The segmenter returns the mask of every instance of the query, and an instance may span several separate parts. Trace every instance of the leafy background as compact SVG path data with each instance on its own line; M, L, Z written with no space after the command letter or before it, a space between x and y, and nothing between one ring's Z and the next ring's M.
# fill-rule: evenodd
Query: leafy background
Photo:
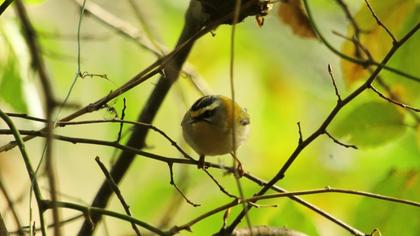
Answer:
M319 40L297 36L288 24L283 23L275 8L265 19L264 26L260 28L254 19L248 18L236 28L235 74L237 99L250 113L252 130L249 140L239 150L239 156L246 170L265 179L271 179L297 145L298 137L297 122L301 122L303 135L308 135L320 125L337 100L326 65L331 64L341 95L347 95L369 75L363 68L342 60L325 47ZM359 150L347 149L324 137L313 143L298 157L280 185L291 191L329 186L366 191L420 201L420 126L406 111L382 100L372 92L365 92L343 109L328 130L341 141L359 146ZM169 216L169 225L182 224L194 217L229 201L203 172L189 166L174 166L175 180L191 200L203 206L196 208L186 204L169 184L169 172L166 164L138 157L120 186L134 216L158 226ZM116 88L155 60L153 55L87 16L83 19L82 34L89 38L81 41L82 71L107 75L109 80L96 77L79 79L70 97L70 103L87 105ZM76 36L79 8L71 1L26 1L30 15L39 34L49 73L53 79L55 94L64 99L74 76L77 66ZM3 109L42 117L43 111L38 79L30 69L30 57L12 9L0 17L0 103ZM419 209L382 201L331 193L303 197L326 211L367 233L377 228L385 235L417 235L420 230ZM54 147L61 199L89 204L104 177L93 159L97 156L110 165L117 152L109 148L79 144L75 145L56 141ZM214 93L229 95L229 48L230 26L221 26L215 30L215 36L206 35L197 42L188 60L205 80ZM348 233L322 217L285 198L262 202L279 206L253 209L250 215L253 224L285 226L313 235L344 235ZM158 41L170 47L175 44L183 24L183 15L189 1L139 1ZM166 99L154 123L191 153L181 136L180 121L191 103L200 96L186 77L181 77ZM350 56L355 51L351 44L344 39L333 34L332 30L351 36L352 31L344 14L335 1L318 0L309 2L318 27L332 45ZM420 2L413 0L371 1L376 13L397 37L401 36L420 19ZM17 206L23 222L28 222L28 200L29 182L17 150L0 153L0 176L16 198L24 196ZM376 23L362 1L346 1L359 24L370 33L362 36L362 41L372 52L374 58L380 60L391 46L391 40ZM419 61L420 37L419 32L394 56L389 65L416 76L420 75ZM420 106L420 83L384 71L381 75L401 99L413 106ZM85 126L58 128L57 133L71 136L115 140L119 125L101 124ZM126 120L134 120L156 82L154 78L123 95L127 100ZM135 26L141 27L128 3L99 0L95 2ZM166 156L180 157L179 153L159 135L151 133L147 139L148 151ZM183 232L180 235L209 235L222 226L222 214L217 214L192 227L193 233ZM128 223L108 218L105 222L110 235L127 235L133 231ZM230 192L238 194L233 177L216 170L210 170ZM43 140L37 139L26 144L34 163L41 157ZM109 111L103 110L86 116L82 119L102 119L114 117ZM15 119L19 127L27 129L41 128L41 124ZM241 179L247 197L251 195L260 187ZM65 226L66 235L71 235L79 228L80 220ZM121 97L109 104L120 112L124 103ZM221 156L209 160L230 165L230 157ZM113 199L109 209L123 211L118 201ZM0 136L1 144L11 141L10 137ZM74 216L74 212L62 211L63 217ZM71 109L63 109L60 116L70 113ZM6 209L4 199L0 197L2 210ZM11 215L5 212L7 222L12 222ZM173 213L168 213L170 208L175 206L179 208ZM47 182L41 177L41 185L47 187ZM231 219L241 208L234 208ZM96 234L101 235L105 232L103 226ZM127 124L125 132L130 130Z

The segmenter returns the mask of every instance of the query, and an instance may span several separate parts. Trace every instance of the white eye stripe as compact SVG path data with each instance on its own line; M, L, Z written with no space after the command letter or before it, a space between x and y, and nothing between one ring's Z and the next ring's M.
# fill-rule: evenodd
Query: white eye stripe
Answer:
M202 108L202 110L206 111L209 110L213 110L220 106L220 102L219 100L215 100L214 102Z
M211 96L205 96L197 100L192 106L190 110L193 111L197 111L215 102L217 97L209 95Z
M191 117L196 118L194 117L198 117L208 111L213 111L219 107L220 107L221 103L221 101L219 100L214 100L213 103L211 103L203 107L202 107L195 111L193 110L189 111L191 112Z

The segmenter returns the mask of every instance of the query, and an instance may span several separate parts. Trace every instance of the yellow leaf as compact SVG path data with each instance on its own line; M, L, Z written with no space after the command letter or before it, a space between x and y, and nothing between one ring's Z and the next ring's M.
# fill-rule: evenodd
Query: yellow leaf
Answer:
M280 5L278 9L278 15L283 22L291 27L293 33L301 37L306 38L316 38L316 34L312 28L310 22L308 18L305 14L302 7L300 0L287 0Z
M365 4L361 4L361 8L354 16L354 18L363 32L360 36L360 42L370 53L375 61L381 61L385 55L392 46L392 39L381 26L380 27ZM415 0L369 0L371 6L376 15L387 28L391 31L394 36L398 39L401 34L407 32L401 32L402 27L410 14L415 8ZM347 85L351 85L360 80L365 79L368 74L363 67L342 59L341 63L344 81L345 80ZM341 47L341 51L347 55L360 59L366 59L367 57L362 53L357 54L354 44L348 40L346 40ZM347 36L349 38L353 38L355 30L353 29L352 25L349 25Z
M368 74L364 67L358 64L350 62L346 60L341 60L341 68L344 80L348 86L349 86L368 75ZM349 55L353 57L359 57L356 53L355 47L352 42L346 41L343 45L341 50L344 54Z

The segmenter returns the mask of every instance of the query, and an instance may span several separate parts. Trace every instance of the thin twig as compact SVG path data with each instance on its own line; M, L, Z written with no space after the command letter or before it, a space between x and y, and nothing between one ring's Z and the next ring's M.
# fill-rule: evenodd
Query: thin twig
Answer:
M0 117L5 121L14 137L18 147L22 155L23 160L25 164L26 169L32 184L32 188L37 202L40 220L41 232L43 236L46 236L45 223L43 213L45 210L44 206L42 203L42 197L41 193L36 176L29 157L26 151L25 145L22 139L21 135L10 118L0 109Z
M22 229L22 225L21 225L19 217L14 206L15 205L7 189L6 190L6 186L4 186L2 178L0 176L0 190L3 194L6 201L8 205L8 208L12 214L13 218L18 229L16 233L17 234L21 236L25 235Z
M236 132L237 126L236 128L235 95L234 71L235 53L235 40L236 26L239 18L241 5L242 5L242 0L236 0L235 3L233 15L232 20L232 25L230 39L230 66L229 72L231 99L232 99L231 104L232 110L231 131L231 135L233 147L232 154L233 158L234 174L235 181L238 189L239 195L241 200L245 199L243 189L240 181L240 177L244 174L243 173L242 165L237 158L236 151L237 147ZM249 229L252 227L249 215L245 213L246 222ZM245 212L248 212L248 206L246 203L242 203Z
M193 165L197 165L198 163L197 161L178 158L174 158L166 157L148 152L143 151L137 148L134 148L130 146L120 144L113 141L108 141L93 139L82 138L78 138L60 135L53 135L53 138L59 140L72 143L74 144L79 143L106 146L115 148L119 149L123 151L157 160L162 161L168 163L181 163ZM38 137L45 137L46 135L43 131L27 130L18 130L21 134L37 136ZM12 130L6 129L0 129L0 134L13 134Z
M145 13L143 9L145 4L143 3L141 7L138 4L135 0L129 0L128 2L130 5L137 19L144 30L147 37L147 38L154 47L154 50L156 50L158 54L163 55L167 49L163 48L162 49L162 45L160 45L156 39L159 39L158 34L154 31L152 26L150 22L150 17L145 16Z
M171 145L175 147L183 156L184 157L188 159L193 160L193 158L189 155L177 144L175 140L170 137L162 130L151 124L143 123L144 122L131 121L119 119L114 119L110 120L89 120L70 122L72 121L60 121L56 123L56 126L61 127L72 125L96 124L99 123L123 123L127 124L136 125L148 128L156 132L169 141ZM30 120L41 122L46 122L46 119L36 117L27 115L28 114L12 113L6 113L8 116L13 117L17 117Z
M175 218L176 213L180 210L183 205L184 204L180 204L184 201L184 198L177 192L173 191L171 195L170 199L166 205L165 209L161 211L159 222L157 226L157 227L161 229L164 228L168 228L169 224L174 220L176 220L176 216ZM178 178L178 182L183 183L183 189L185 192L191 179L188 172L187 168L181 168L181 172Z
M373 60L373 57L367 48L364 46L362 44L358 38L354 36L355 37L350 37L346 36L343 34L336 31L332 31L332 33L336 35L353 43L354 44L356 49L360 49L370 60ZM362 58L362 56L360 52L359 58Z
M333 142L346 148L349 148L358 149L357 146L353 145L346 144L342 142L341 142L338 140L327 131L325 131L325 133L332 141L333 139Z
M122 220L133 223L139 226L159 235L166 235L164 232L157 228L143 221L141 221L128 215L121 214L113 211L106 210L101 208L93 207L88 207L73 203L60 201L54 202L53 202L49 200L43 200L42 202L48 210L55 207L60 208L73 209L81 212L85 214L83 215L99 214L108 216Z
M361 28L359 26L356 21L353 17L346 3L342 0L336 0L338 4L342 9L345 14L347 19L348 19L352 26L355 32L354 33L354 37L352 37L356 40L354 41L352 39L352 41L355 46L356 57L360 59L363 59L361 53L362 48L358 47L357 43L355 42L360 40L360 35L362 32Z
M389 98L384 95L374 88L372 88L373 86L372 84L371 89L375 92L379 92L379 94L377 93L379 96L390 102L403 107L409 109L410 113L415 120L419 123L420 123L420 118L417 114L416 112L416 108L410 107L406 105L401 102L397 101L398 99L391 89L379 75L376 80L380 86L384 88L388 93L390 96ZM351 41L364 52L369 59L373 58L369 51L363 46L357 38L349 38L337 32L333 31L333 33L347 40ZM374 72L369 68L368 68L369 72ZM357 25L353 27L358 27L358 25Z
M128 205L125 200L118 186L115 182L103 163L100 160L99 156L98 155L95 159L95 160L99 166L105 176L107 181L119 200L124 209L127 214L127 215L132 216ZM137 236L140 236L141 234L139 230L136 225L132 222L131 223L132 227L135 232Z
M48 103L45 105L54 107L56 105L52 87L49 76L46 69L45 63L40 52L42 51L39 43L37 39L37 35L35 30L30 21L25 8L21 0L16 0L15 3L17 13L22 24L23 29L25 38L31 55L32 63L34 67L38 72L41 83L46 99Z
M79 214L79 215L74 216L67 219L63 220L59 222L60 227L79 219L84 216L83 214ZM19 232L21 229L15 231L9 232L12 235L19 234ZM51 228L55 227L54 223L52 223L48 225L47 228ZM33 228L33 232L38 232L42 229L38 228L35 228L34 230Z
M184 157L188 159L193 160L193 158L189 155L170 137L162 130L151 124L141 122L124 120L120 119L113 119L111 120L90 120L80 121L70 122L72 121L67 122L63 121L64 122L57 122L57 126L62 127L64 127L70 125L81 125L85 124L106 123L124 123L133 125L137 125L148 128L156 132L169 141L171 145L175 147ZM10 116L14 117L18 117L25 118L42 122L45 122L45 119L38 118L30 116L23 114L11 113L7 113L11 115Z
M278 227L262 225L263 226L253 226L250 232L250 228L239 228L234 231L232 235L233 236L240 236L259 235L282 236L307 236L307 234L294 230L288 228L284 226L282 227Z
M125 117L126 104L126 100L127 99L123 98L123 108L121 114L121 120L123 121ZM120 142L122 132L123 128L123 126L124 122L121 122L120 125L118 134L116 142L118 142L116 143Z
M298 142L299 146L303 141L303 137L302 133L301 124L300 122L297 122L298 130L299 137Z
M197 204L188 199L186 196L179 188L176 184L173 177L173 163L168 163L168 165L170 173L170 184L175 187L175 188L178 192L185 200L186 202L194 207L197 207L201 205L202 204Z
M348 225L331 215L315 206L295 196L289 196L292 200L312 210L333 222L343 228L350 232L353 232L353 234L357 234L357 230ZM248 173L245 173L244 177L255 183L256 183L261 186L264 186L268 184L268 182L260 179L259 178ZM206 163L206 167L207 166L215 168L224 169L228 171L232 171L232 168L228 168L225 166L223 166L211 163ZM175 163L182 163L186 164L197 165L197 163L195 162L187 163L183 162L188 160L184 160L180 159L179 158L180 162L178 162L174 160L169 160L174 162ZM276 191L281 192L285 192L285 190L280 188L275 185L274 185L270 187L270 188ZM131 149L130 149L132 151L136 151Z
M311 210L330 221L347 231L353 233L351 234L356 234L360 231L344 222L326 211L321 209L315 205L297 196L291 196L287 197L291 200ZM244 177L253 182L256 183L261 186L265 186L269 182L264 180L263 180L249 173L245 173ZM284 193L288 191L276 185L272 185L270 189L280 193Z
M112 14L95 3L94 2L90 2L86 4L86 9L93 17L99 21L104 25L116 31L120 35L136 42L139 46L148 51L149 51L158 57L162 57L169 52L168 48L149 37L144 37L149 35L149 27L145 20L145 18L140 15L142 25L144 26L146 34L139 31L138 27L136 27ZM186 74L195 87L203 94L209 94L210 89L206 85L206 83L193 68L190 64L186 63L182 71ZM129 3L134 7L132 7L138 17L136 9L132 4L136 5L134 0L130 0ZM74 0L80 7L82 3L81 0Z
M272 199L286 197L304 195L311 195L325 193L338 193L354 195L363 196L376 199L408 205L420 208L420 202L418 202L396 198L383 195L360 191L350 190L327 187L325 188L318 189L299 191L289 192L264 195L256 196L242 200L245 202L254 202L259 201L265 199ZM169 232L173 235L177 233L182 230L189 229L195 224L204 219L219 212L225 211L226 210L242 203L237 201L232 201L232 202L225 204L214 209L204 213L185 224L178 226L173 227ZM358 235L367 235L358 231L358 233L352 232Z
M221 191L228 196L232 198L233 198L237 199L238 197L228 192L217 180L214 176L210 174L210 173L206 168L202 168L203 170L212 180L219 188L220 192Z
M42 57L40 44L37 38L37 34L29 18L22 0L16 0L15 5L17 14L20 20L24 34L25 39L28 46L31 57L33 67L38 73L41 84L43 90L45 111L47 120L46 132L47 134L45 145L45 169L48 176L48 183L50 187L50 196L53 201L57 201L56 188L56 178L53 159L52 155L53 141L52 137L53 133L53 123L52 116L55 109L58 104L54 95L50 77L47 72L46 68L46 64ZM52 210L54 222L58 223L60 220L58 209L54 209ZM58 226L54 228L54 235L58 236L62 235Z
M413 107L402 103L397 101L390 98L389 98L376 89L372 84L370 87L370 89L373 91L380 97L389 102L395 105L399 106L403 108L408 109L415 112L420 112L420 109L418 108Z
M308 0L303 0L304 6L311 24L312 28L314 29L317 34L319 38L328 49L338 56L343 59L360 65L366 67L370 65L373 65L377 67L381 66L383 69L404 77L411 80L418 82L420 82L420 77L415 76L394 68L386 65L382 65L378 62L373 60L365 60L357 58L354 58L343 53L339 50L332 46L332 44L328 42L326 38L322 35L318 27L315 23L313 16L308 4Z
M90 112L96 111L104 107L108 102L126 92L137 86L155 75L160 73L165 66L169 66L167 64L183 50L187 47L190 48L192 42L206 33L214 26L210 25L210 26L202 28L195 33L190 37L181 43L170 53L163 57L159 59L148 67L136 75L130 80L123 85L102 98L63 118L59 121L69 121ZM0 148L0 152L7 151L15 147L17 145L14 143L10 143L1 147ZM23 137L23 141L31 140L34 136L27 136Z
M338 104L341 103L342 99L339 93L334 76L332 72L332 69L330 64L328 64L328 72L332 81L333 86L334 86L335 93L337 97L337 102Z
M397 43L398 40L395 37L392 33L383 23L377 16L370 5L368 1L369 0L365 0L365 2L370 11L372 15L375 19L378 25L384 29L391 38L392 38L393 44Z

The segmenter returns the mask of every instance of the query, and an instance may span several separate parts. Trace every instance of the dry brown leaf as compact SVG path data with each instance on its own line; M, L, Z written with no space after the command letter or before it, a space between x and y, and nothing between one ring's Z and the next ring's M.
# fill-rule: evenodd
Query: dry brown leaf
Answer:
M316 38L316 35L307 16L305 14L301 4L301 0L287 0L280 4L278 11L278 15L283 22L291 27L293 33L301 37L306 38Z

